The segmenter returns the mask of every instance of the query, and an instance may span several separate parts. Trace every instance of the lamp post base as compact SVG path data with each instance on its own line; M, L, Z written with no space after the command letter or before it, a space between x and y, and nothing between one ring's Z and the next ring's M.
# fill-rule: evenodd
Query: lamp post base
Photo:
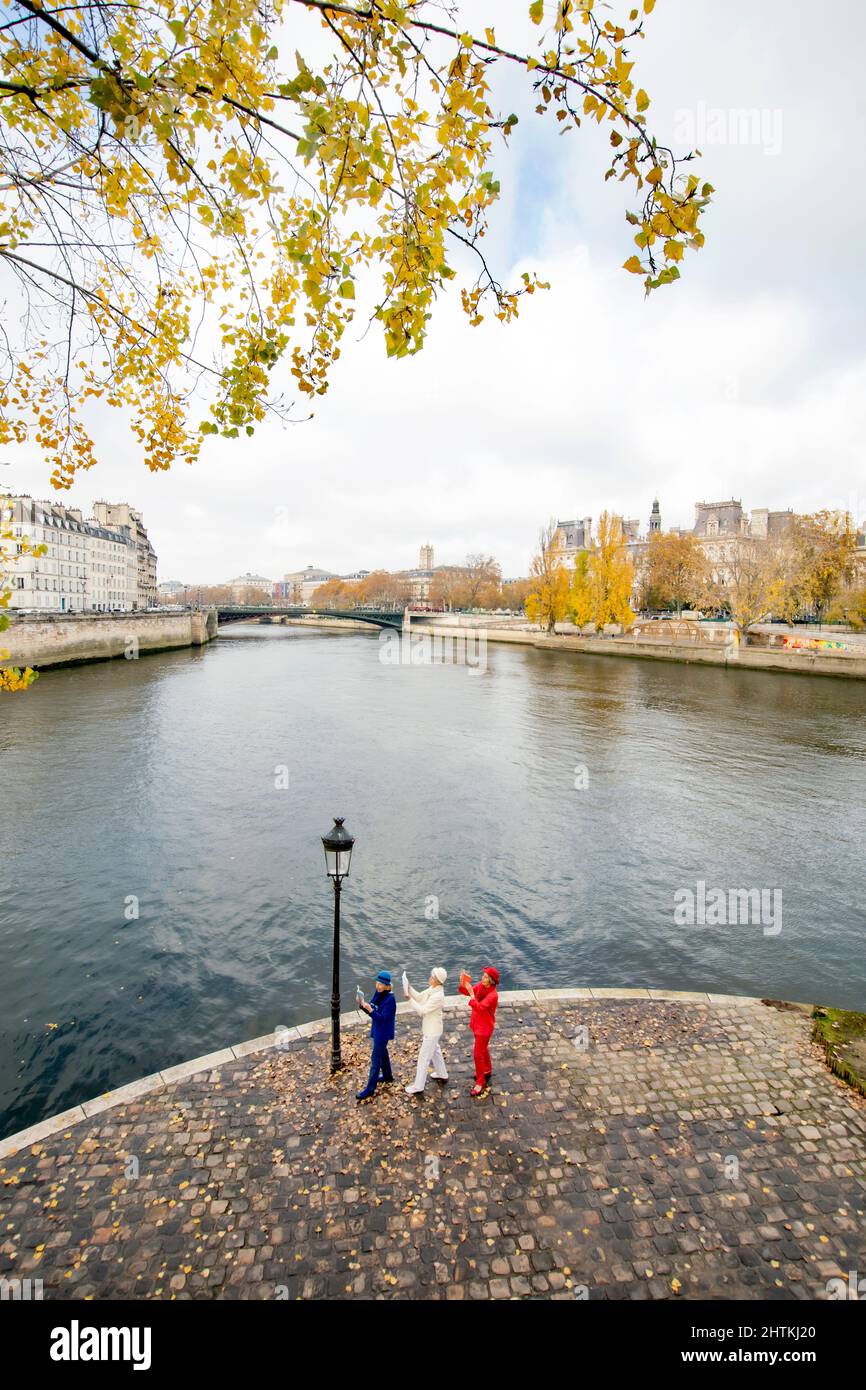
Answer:
M331 1012L331 1048L330 1071L333 1074L342 1069L341 1043L340 1032L340 1003L339 996L332 997Z
M340 1000L338 995L332 998L331 1011L331 1051L330 1070L332 1074L336 1072L342 1068L340 1028Z

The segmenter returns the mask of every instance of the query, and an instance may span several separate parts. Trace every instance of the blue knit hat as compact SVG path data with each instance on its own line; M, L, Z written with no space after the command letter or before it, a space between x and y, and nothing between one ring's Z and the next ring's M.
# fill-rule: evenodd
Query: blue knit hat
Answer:
M376 977L376 981L386 984L390 986L392 983L391 973L385 970L381 970Z

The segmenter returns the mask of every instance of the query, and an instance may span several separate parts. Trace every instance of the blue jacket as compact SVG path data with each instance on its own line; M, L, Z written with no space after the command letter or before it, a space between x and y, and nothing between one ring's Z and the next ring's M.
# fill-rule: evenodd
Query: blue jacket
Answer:
M396 999L392 991L375 991L369 1002L372 1010L371 1027L371 1036L374 1043L385 1044L394 1038L395 1034Z

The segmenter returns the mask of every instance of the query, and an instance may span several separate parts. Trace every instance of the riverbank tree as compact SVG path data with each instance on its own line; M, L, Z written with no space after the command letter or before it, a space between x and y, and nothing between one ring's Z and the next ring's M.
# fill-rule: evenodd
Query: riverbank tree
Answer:
M326 581L314 590L309 601L311 607L340 609L365 606L392 609L404 608L411 599L411 584L405 576L378 569L358 580L349 580L335 577Z
M526 590L522 589L507 593L503 584L499 562L492 556L479 553L468 555L463 565L438 566L432 577L427 597L432 606L450 609L495 609L505 607L521 607ZM511 581L520 585L525 581Z
M273 605L272 590L256 585L248 585L239 588L235 587L232 591L233 596L232 601L237 604L247 606L269 607Z
M161 606L218 606L229 605L240 600L234 598L231 585L189 585L170 596L159 596L156 602Z
M465 574L467 606L471 608L487 608L499 605L502 583L501 569L494 557L482 554L469 554L466 559Z
M498 606L513 612L519 612L525 609L526 602L532 587L531 582L528 578L506 580L502 584L499 597L500 601Z
M794 517L789 540L790 565L783 586L788 603L801 613L814 614L821 623L837 596L853 581L857 542L850 515L837 511L823 510L816 513Z
M709 566L706 556L693 533L655 532L650 537L642 568L641 599L642 607L650 610L675 609L680 615L684 607L697 605L706 590L709 579Z
M564 620L568 613L571 578L570 571L562 550L556 521L552 519L539 533L538 550L530 565L530 579L531 587L526 599L525 610L528 618L548 632L553 632L557 622Z
M426 600L433 606L448 609L494 609L504 607L521 608L528 588L528 581L513 581L503 586L499 564L493 557L478 554L468 556L464 565L439 566L432 575ZM382 569L358 580L349 580L338 577L326 581L313 592L310 602L313 606L354 607L361 605L388 607L404 607L411 602L417 585L410 572L390 573Z
M793 516L783 534L772 538L739 537L731 540L712 573L700 602L706 609L729 613L744 636L751 624L772 617L791 624L796 620L816 620L820 623L831 613L838 614L843 593L851 596L850 606L856 624L857 605L856 536L848 514L837 511L825 510L812 514Z
M373 572L357 583L357 601L362 604L385 608L405 608L410 601L412 592L411 583L405 575L391 573L383 570Z
M590 560L589 551L580 551L575 558L569 593L568 615L575 625L582 628L592 621L594 608Z
M866 629L866 581L862 578L855 578L854 582L839 593L828 615L828 620L844 623L859 631Z
M599 520L597 536L589 557L589 588L591 608L590 620L599 632L608 624L617 624L626 627L636 618L630 602L634 586L634 566L628 552L621 518L604 510Z
M755 623L770 618L780 603L786 581L788 548L784 543L779 545L757 538L737 537L724 549L709 577L706 591L700 604L708 610L728 614L742 640L747 639L748 630Z
M558 524L554 519L540 532L538 549L530 568L530 588L525 607L526 615L549 633L554 631L556 623L568 619L580 627L592 624L598 632L609 624L629 625L636 617L630 603L635 580L634 567L628 552L621 518L604 510L599 520L597 535L589 549L578 552L570 562L562 548Z

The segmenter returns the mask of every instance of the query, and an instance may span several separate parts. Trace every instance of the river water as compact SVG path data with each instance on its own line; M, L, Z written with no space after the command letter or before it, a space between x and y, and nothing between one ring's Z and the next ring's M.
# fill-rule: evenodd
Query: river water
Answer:
M380 968L407 968L420 984L434 964L445 964L454 988L458 968L497 964L504 989L561 985L644 986L733 992L866 1007L866 698L861 682L590 657L490 644L483 672L456 665L385 665L378 635L234 625L208 648L47 672L31 691L0 704L0 1135L170 1064L329 1011L332 901L319 838L341 814L357 841L343 896L343 1003ZM701 891L764 890L761 920L717 920L700 918ZM685 893L695 905L695 926L681 923Z

